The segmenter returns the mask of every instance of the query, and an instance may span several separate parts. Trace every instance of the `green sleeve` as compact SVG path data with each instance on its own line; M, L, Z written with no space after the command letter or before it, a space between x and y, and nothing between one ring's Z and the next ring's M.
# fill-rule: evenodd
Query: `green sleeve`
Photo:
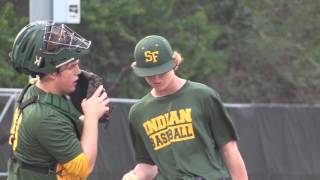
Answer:
M210 130L215 141L218 146L222 145L230 141L231 140L236 140L238 139L238 135L234 126L233 122L222 103L222 102L218 94L214 91L211 91L208 98L204 98L204 103L203 109L204 107L204 112L206 115L206 119L210 122L208 122L210 129Z
M141 125L142 127L142 124L136 124L139 123L136 119L135 121L133 117L132 108L129 113L129 127L134 148L135 152L136 163L141 163L154 164L154 163L147 150L143 140L139 132L139 129L141 129L137 126Z
M60 163L65 163L73 159L80 154L82 150L80 142L76 135L73 125L70 119L59 113L52 110L44 119L42 119L39 125L37 134L37 138L42 146Z

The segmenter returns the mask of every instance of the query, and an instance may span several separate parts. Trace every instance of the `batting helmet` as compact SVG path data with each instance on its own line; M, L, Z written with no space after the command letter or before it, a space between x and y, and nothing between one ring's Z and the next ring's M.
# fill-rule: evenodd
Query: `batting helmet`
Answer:
M163 37L155 35L151 35L146 37L139 41L135 47L134 53L134 57L136 62L133 66L133 69L136 75L141 77L150 76L161 74L169 71L174 68L175 64L172 57L173 53L171 46L167 40Z
M12 65L18 72L28 74L45 74L53 72L62 65L75 59L77 59L84 55L88 53L91 45L91 41L86 40L64 24L57 24L53 22L47 21L37 21L26 26L19 32L14 42L12 50L10 53L11 63Z

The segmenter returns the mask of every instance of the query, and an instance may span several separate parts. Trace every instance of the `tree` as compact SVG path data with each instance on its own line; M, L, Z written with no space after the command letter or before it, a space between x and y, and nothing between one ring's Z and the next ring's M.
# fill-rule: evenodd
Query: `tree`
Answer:
M257 2L251 1L243 1L239 8L246 9L247 13L246 19L249 25L245 32L233 26L231 28L228 50L229 58L228 73L221 77L213 78L211 81L219 86L222 91L224 97L229 97L228 101L247 102L302 103L314 103L318 102L320 89L319 48L319 37L316 35L319 28L317 21L319 14L318 10L320 6L319 1L302 1L270 0Z
M5 2L0 8L0 20L1 18L0 25L0 77L2 77L0 83L0 87L23 87L28 77L24 75L20 75L14 71L14 69L10 66L9 53L11 48L14 41L14 37L18 32L27 22L27 17L17 17L14 4L10 2Z
M181 52L185 58L187 66L182 66L180 72L184 77L203 82L207 81L211 74L220 74L224 72L226 67L225 54L219 49L215 48L215 42L224 33L224 25L214 22L214 18L210 17L211 7L216 6L209 1L203 1L199 2L194 0L156 0L152 1L142 0L113 0L103 1L93 0L83 2L83 24L77 30L83 30L94 43L94 47L88 61L84 62L85 66L90 69L95 69L100 75L104 76L107 85L112 96L117 97L139 97L147 91L144 81L134 76L129 66L133 60L133 52L135 43L144 36L155 34L165 36L171 43L173 48ZM201 68L201 73L198 72Z
M139 98L149 90L144 80L135 76L129 66L133 61L134 46L142 37L153 34L162 35L170 41L174 49L182 53L185 61L178 71L179 75L190 80L203 82L217 89L221 94L224 100L230 102L317 103L320 95L320 70L319 66L320 52L319 36L317 36L320 1L314 0L307 1L297 0L262 0L258 2L247 0L240 1L234 0L121 0L84 0L81 4L81 25L71 25L80 34L93 41L93 46L90 54L81 61L83 68L95 72L103 77L110 97ZM22 27L27 23L25 2L2 0L0 10L0 32L0 51L1 59L0 75L7 78L0 79L0 87L22 87L28 77L19 75L13 71L9 64L9 59L7 55L11 48L15 36Z

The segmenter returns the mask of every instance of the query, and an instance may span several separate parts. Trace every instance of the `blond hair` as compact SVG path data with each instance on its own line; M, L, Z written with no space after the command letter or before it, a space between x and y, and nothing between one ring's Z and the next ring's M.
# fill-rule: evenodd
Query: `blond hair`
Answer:
M184 60L180 53L176 51L174 51L172 57L176 65L174 68L174 70L176 70L180 67L179 66L182 62Z

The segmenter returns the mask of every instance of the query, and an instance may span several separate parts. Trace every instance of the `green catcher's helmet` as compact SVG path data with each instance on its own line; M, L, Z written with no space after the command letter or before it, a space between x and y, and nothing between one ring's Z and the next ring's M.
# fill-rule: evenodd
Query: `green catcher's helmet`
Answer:
M91 41L86 40L64 24L57 24L50 21L37 21L26 26L19 32L14 42L12 50L10 53L11 63L15 70L21 73L30 74L32 75L37 74L45 74L54 72L58 68L63 65L73 60L78 59L82 56L88 53L91 45Z

